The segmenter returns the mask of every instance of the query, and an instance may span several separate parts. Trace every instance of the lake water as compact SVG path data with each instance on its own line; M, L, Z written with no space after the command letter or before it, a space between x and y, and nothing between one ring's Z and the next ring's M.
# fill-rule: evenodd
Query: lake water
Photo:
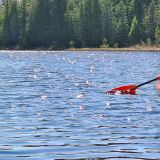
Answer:
M151 79L155 78L160 71L160 53L148 52L73 52L19 52L1 51L0 54L0 160L22 160L26 159L33 160L74 159L112 159L117 160L121 159L130 160L156 160L160 159L160 94L156 91L154 82L138 89L137 95L110 95L104 94L104 92L118 86L135 83L136 84L142 83Z

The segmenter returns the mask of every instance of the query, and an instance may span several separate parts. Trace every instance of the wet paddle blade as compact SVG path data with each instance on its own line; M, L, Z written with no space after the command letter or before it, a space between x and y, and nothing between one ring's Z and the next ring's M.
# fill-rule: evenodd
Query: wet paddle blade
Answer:
M115 93L122 94L135 94L136 93L137 85L133 84L131 85L123 86L115 88L109 91L106 91L107 94L117 94Z
M142 83L138 85L133 84L131 85L123 86L115 88L109 91L106 91L106 94L136 94L136 92L137 88L138 88L145 85L157 80L160 80L160 76L159 76L155 78L146 82Z

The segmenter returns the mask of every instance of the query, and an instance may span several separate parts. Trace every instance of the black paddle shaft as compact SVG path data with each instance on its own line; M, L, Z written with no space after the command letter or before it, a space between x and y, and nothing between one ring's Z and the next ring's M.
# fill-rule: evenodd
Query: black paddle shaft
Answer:
M142 86L150 83L157 80L159 78L155 78L151 80L140 84L135 87L134 87L129 90L135 90L140 87Z
M150 83L157 80L157 78L155 78L151 80L143 83L136 86L135 88L137 88Z

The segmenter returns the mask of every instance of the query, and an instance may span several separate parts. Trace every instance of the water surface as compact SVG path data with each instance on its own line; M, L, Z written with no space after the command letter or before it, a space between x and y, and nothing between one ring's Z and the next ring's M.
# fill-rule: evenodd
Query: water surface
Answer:
M1 51L0 56L0 153L0 160L22 160L26 159L33 160L74 159L99 159L101 158L118 160L119 159L151 160L160 159L160 97L158 92L156 91L154 82L138 89L137 95L105 95L104 91L109 90L115 87L132 83L138 84L149 80L155 77L160 71L160 53L144 52L53 52L21 52Z

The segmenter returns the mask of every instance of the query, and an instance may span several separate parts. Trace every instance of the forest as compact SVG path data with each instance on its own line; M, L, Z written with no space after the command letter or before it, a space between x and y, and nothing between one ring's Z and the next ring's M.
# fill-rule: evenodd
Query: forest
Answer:
M144 44L160 46L160 0L1 0L0 7L0 49L51 49L56 50L56 49L79 48L88 48L127 47L138 44Z

